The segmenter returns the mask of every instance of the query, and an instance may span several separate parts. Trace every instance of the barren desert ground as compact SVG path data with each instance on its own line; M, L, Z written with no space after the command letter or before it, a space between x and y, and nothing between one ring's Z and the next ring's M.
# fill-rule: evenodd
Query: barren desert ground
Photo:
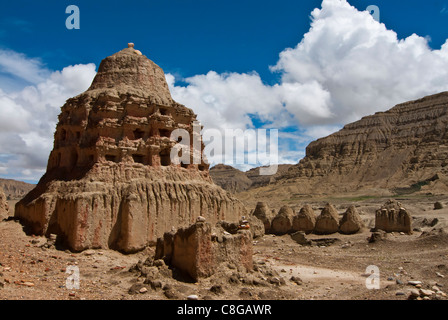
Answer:
M413 214L413 235L394 233L388 234L384 240L369 243L370 228L374 222L374 211L388 199L379 198L360 200L355 203L366 225L364 232L354 235L337 234L326 236L308 235L307 239L314 240L312 246L300 246L288 235L280 236L268 235L254 240L254 271L247 272L239 267L229 265L213 276L195 283L177 276L175 271L160 262L151 261L155 248L149 248L139 253L126 255L110 250L89 250L79 253L73 253L63 248L55 248L50 239L25 235L19 222L10 219L0 222L0 233L2 237L0 244L0 299L102 300L120 300L185 299L192 295L197 295L198 299L291 300L302 299L311 300L367 300L445 299L448 286L448 235L443 229L447 224L448 209L433 210L436 200L448 205L447 199L443 197L432 197L411 196L398 200ZM368 289L365 283L373 280L372 275L366 274L367 266L378 266L379 274L379 289ZM76 266L79 271L79 289L67 287L69 272ZM145 265L158 269L157 281L148 281L149 277L141 268ZM352 201L332 199L339 212L343 212ZM327 199L317 199L312 204L316 211ZM420 293L418 297L411 294L416 291Z

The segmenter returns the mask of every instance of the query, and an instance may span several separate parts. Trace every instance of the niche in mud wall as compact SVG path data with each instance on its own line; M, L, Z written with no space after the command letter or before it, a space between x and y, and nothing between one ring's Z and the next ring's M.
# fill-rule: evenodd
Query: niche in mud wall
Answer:
M70 152L69 167L71 167L72 168L76 166L78 162L78 154L77 150L73 150Z
M170 151L169 149L165 149L160 152L160 162L162 166L167 166L171 165Z
M137 129L133 131L134 140L143 139L145 135L145 132L144 131L140 129Z
M159 129L159 133L160 137L166 137L170 138L171 134L171 130L165 129Z
M67 135L68 137L67 131L64 129L62 129L61 132L61 141L66 141L67 139Z
M105 156L105 160L108 161L117 163L118 161L119 163L118 156L116 155L110 154L106 154Z
M134 163L138 163L146 165L147 163L146 159L147 157L145 155L141 154L133 154L132 156Z
M170 115L170 111L169 113L168 109L161 107L159 108L159 112L161 115L168 116Z

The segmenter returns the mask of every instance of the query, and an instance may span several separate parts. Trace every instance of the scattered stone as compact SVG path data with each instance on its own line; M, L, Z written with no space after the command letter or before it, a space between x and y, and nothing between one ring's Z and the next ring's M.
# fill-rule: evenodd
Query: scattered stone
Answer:
M243 288L240 290L239 297L245 300L247 300L252 299L253 295L254 295L252 291L248 288Z
M417 281L411 280L407 282L409 283L407 284L415 286L420 285L422 285L422 282L421 281Z
M434 210L440 210L444 208L444 206L441 202L437 202L435 203L434 204Z
M219 295L224 293L224 290L222 286L220 285L213 285L210 289L211 292L215 294Z
M431 290L421 289L420 288L419 292L421 296L430 296L434 294L435 294L435 292Z
M154 290L161 289L163 286L163 282L157 279L153 279L147 278L144 282L144 284L148 284L150 285L152 290Z
M146 287L142 287L139 291L139 293L143 294L146 293L147 293L148 289Z
M196 220L196 222L205 222L206 221L205 217L202 216L198 216Z
M95 254L96 253L95 250L90 249L83 252L83 254L87 256L90 256Z
M283 285L285 284L285 280L281 277L273 276L275 277L270 277L267 279L269 283L279 286Z
M346 249L351 247L354 245L350 242L348 242L344 243L341 247L342 249Z
M173 300L177 300L179 299L179 295L174 289L170 288L165 290L164 289L164 294L168 299Z
M34 287L35 285L34 283L27 281L20 283L22 285L28 287Z
M303 283L302 279L296 276L292 276L290 279L290 281L291 281L297 284L298 285L302 285Z
M425 217L424 221L425 221L427 226L432 227L436 226L439 222L439 219L437 218L435 218L430 221L428 221Z
M196 295L189 295L188 297L187 295L187 300L197 300L200 298Z
M401 285L405 284L402 282L404 281L399 280L401 279L396 279L396 284Z
M304 246L308 246L312 245L312 241L307 239L304 231L300 231L293 233L291 236L292 239L299 244Z
M439 272L436 272L436 275L441 278L444 278L445 276Z
M388 237L387 236L386 232L382 230L378 230L371 233L371 235L368 239L369 244L370 243L373 243L384 240Z
M432 290L438 293L439 292L441 291L440 288L435 285L431 287L431 291Z
M405 294L405 293L401 291L397 291L396 294L396 296L404 296Z
M129 287L128 294L132 295L140 293L140 290L144 287L146 287L141 283L137 283L133 284L130 288Z
M415 289L412 289L410 292L410 296L415 298L420 296L420 294L419 290Z

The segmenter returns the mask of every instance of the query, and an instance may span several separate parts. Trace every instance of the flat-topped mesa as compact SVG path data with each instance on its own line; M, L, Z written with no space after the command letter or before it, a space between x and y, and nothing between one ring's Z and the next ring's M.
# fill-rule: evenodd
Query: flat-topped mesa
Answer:
M140 250L171 229L190 225L199 216L203 216L213 223L219 220L238 221L240 217L247 214L246 209L238 200L213 183L210 177L206 160L202 158L200 163L172 163L171 151L178 142L171 134L175 129L183 129L189 134L190 140L197 137L196 116L192 110L172 100L163 70L129 44L127 48L103 60L90 88L82 94L68 100L61 109L54 139L54 147L50 155L46 172L35 189L16 205L15 215L33 234L47 234L54 233L73 250L78 251L90 248L110 248L128 252Z

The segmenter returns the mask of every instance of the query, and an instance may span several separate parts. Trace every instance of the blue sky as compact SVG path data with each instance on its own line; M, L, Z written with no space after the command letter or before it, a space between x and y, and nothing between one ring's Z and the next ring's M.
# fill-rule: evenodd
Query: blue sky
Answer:
M7 48L23 53L30 57L38 57L50 70L59 70L68 65L92 62L98 64L105 57L119 50L128 42L133 41L139 49L163 68L167 72L187 77L213 70L217 72L244 72L257 71L265 82L274 84L278 79L267 67L275 64L281 51L298 43L310 27L310 12L321 4L320 0L166 0L128 0L125 5L120 1L63 1L59 0L39 1L4 1L0 6L0 47ZM353 0L349 3L361 10L373 4L380 8L382 21L402 39L414 33L431 37L430 47L438 49L447 39L448 15L448 0L417 1L381 0ZM65 8L72 3L79 6L81 14L81 30L67 30L65 26Z
M11 120L0 119L0 177L36 182L45 170L59 108L67 98L85 90L101 60L125 47L128 42L134 42L137 48L163 68L170 80L170 88L175 99L193 109L206 127L276 128L280 130L280 162L296 163L302 157L309 142L337 130L347 123L374 112L388 109L397 103L448 89L448 79L441 70L448 69L448 48L442 48L448 38L448 0L407 1L389 0L329 0L322 1L298 0L257 1L249 0L160 0L96 1L16 1L3 2L0 6L0 111L4 115L15 110ZM73 4L80 8L80 30L69 30L65 27L66 7ZM380 8L380 23L375 23L362 13L370 4Z

